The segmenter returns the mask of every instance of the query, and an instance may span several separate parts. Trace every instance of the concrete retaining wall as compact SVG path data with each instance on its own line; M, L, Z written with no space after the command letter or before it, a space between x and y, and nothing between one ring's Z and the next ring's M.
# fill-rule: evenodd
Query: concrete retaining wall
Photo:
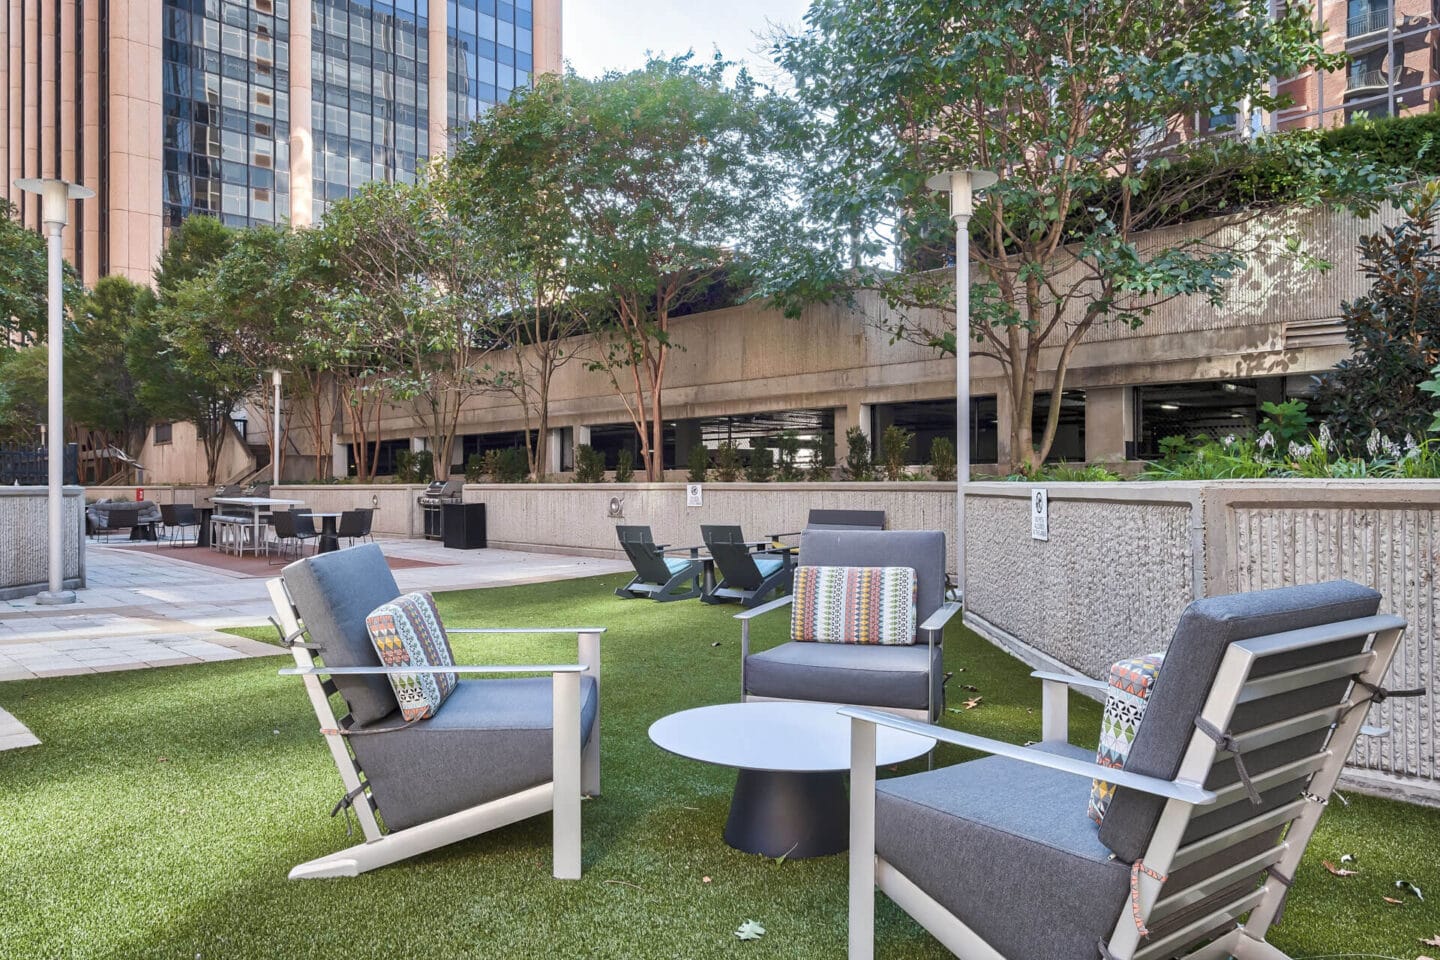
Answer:
M47 489L41 485L0 487L0 559L0 599L11 599L35 594L47 589L49 574ZM65 538L64 565L64 584L69 590L85 586L84 491L82 487L64 487L64 528L72 533Z

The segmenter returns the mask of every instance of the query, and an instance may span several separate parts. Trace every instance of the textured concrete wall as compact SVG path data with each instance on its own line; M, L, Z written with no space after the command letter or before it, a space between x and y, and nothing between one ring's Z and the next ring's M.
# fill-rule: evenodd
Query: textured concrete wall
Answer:
M1012 639L1088 676L1101 676L1116 659L1165 648L1183 607L1197 595L1203 550L1194 523L1200 491L1181 485L1061 484L1044 485L1049 492L1049 541L1034 540L1031 535L1030 485L1010 483L975 483L967 494L968 617L995 640Z
M6 598L30 595L47 589L49 576L47 491L45 487L35 486L23 487L0 487L0 529L6 532L0 540L0 597ZM64 516L65 529L70 532L64 543L64 578L66 586L72 589L85 586L85 572L83 512L84 499L82 487L65 487Z

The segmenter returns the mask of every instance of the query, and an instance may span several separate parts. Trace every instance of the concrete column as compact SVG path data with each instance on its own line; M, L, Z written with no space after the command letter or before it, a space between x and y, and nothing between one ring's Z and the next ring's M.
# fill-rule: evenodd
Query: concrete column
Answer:
M24 0L23 95L23 177L41 177L39 141L40 114L39 25L39 0ZM24 224L38 230L40 213L39 198L27 196L21 199Z
M573 427L573 441L574 448L572 452L573 461L578 464L579 459L578 450L580 446L591 444L591 428L588 426L577 425Z
M343 478L348 475L348 469L347 442L339 435L332 435L332 477Z
M559 473L561 469L562 452L564 428L550 428L545 439L545 451L546 461L549 473Z
M8 200L13 188L8 175L10 168L10 159L13 153L11 124L11 96L19 91L9 74L10 56L10 48L14 40L14 30L9 24L10 11L13 7L13 2L6 0L5 8L0 14L3 18L8 31L5 37L0 40L0 82L4 85L0 92L0 177L5 177L4 183L0 183L0 199Z
M1014 405L1007 383L1002 382L997 391L997 436L996 447L997 451L996 462L1002 472L1007 469L1012 460L1011 437L1011 426L1015 413Z
M448 150L448 79L449 75L448 12L447 0L428 0L428 127L429 157L444 157Z
M89 287L99 279L101 262L100 204L106 201L106 195L101 192L100 174L101 168L100 125L101 99L104 94L100 87L99 64L101 47L99 5L94 3L83 4L84 30L82 60L83 133L82 138L83 168L80 172L82 184L96 191L98 200L91 202L83 220L80 241L84 255L82 261L82 280Z
M426 438L419 436L412 436L410 439L410 448L413 453L421 452L427 450L427 442Z
M1111 387L1087 388L1085 414L1085 457L1088 462L1109 463L1123 462L1126 458L1126 442L1135 440L1134 393L1132 386Z
M291 0L289 63L290 77L290 222L293 229L308 227L313 224L313 170L314 156L312 126L312 0ZM343 468L337 475L344 476Z
M59 166L57 162L58 132L56 118L58 99L58 79L56 65L58 42L55 26L56 0L41 0L39 20L40 123L40 157L39 172L42 177L59 177Z
M558 74L563 71L562 41L562 0L535 0L533 7L533 62L535 74L549 73Z

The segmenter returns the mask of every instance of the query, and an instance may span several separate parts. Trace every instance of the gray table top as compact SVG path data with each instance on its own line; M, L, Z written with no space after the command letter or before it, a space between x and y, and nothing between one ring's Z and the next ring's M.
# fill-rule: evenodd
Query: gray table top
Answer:
M649 738L662 749L698 761L737 768L781 772L828 772L850 769L850 719L838 714L839 704L759 701L699 707L662 717L649 727ZM889 765L922 755L934 746L934 739L881 727L877 729L876 764Z

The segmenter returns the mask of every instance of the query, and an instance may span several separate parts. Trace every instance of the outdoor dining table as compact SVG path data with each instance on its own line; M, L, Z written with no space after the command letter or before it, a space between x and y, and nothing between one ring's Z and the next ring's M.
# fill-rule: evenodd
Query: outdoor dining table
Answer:
M262 497L216 497L212 499L213 504L231 507L240 507L249 511L252 519L252 550L258 557L263 543L261 536L263 527L262 514L265 510L283 506L291 507L303 504L303 501ZM237 546L237 553L243 555L245 548L243 542Z
M320 519L322 524L316 549L317 553L333 552L339 549L337 526L337 521L342 515L338 512L311 512L309 516Z

